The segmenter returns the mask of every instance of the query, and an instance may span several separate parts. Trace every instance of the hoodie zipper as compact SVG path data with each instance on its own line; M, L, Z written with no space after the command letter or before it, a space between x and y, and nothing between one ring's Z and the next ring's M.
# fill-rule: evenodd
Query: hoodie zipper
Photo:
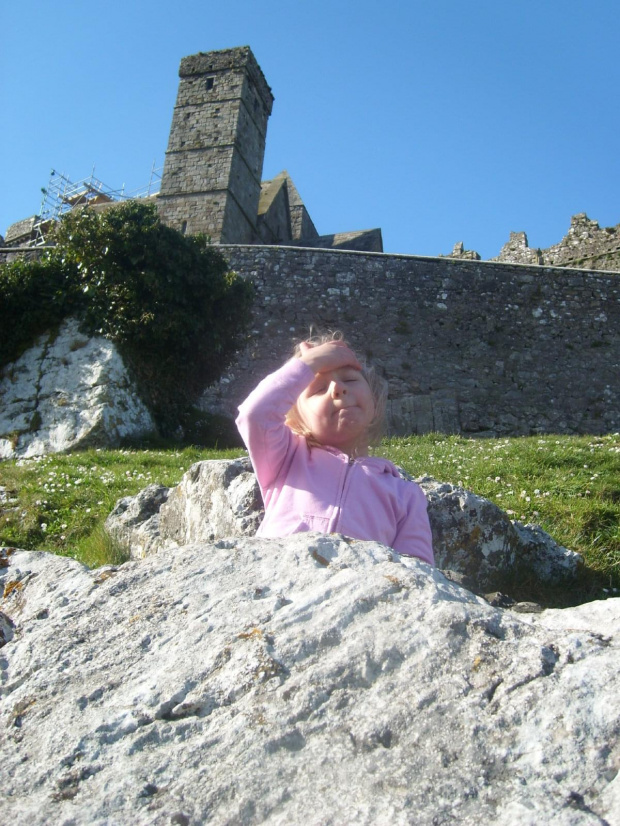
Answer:
M342 514L342 505L344 501L350 478L350 472L356 460L353 457L349 456L346 464L344 476L339 499L336 511L337 516L336 517L334 527L332 532L339 532Z

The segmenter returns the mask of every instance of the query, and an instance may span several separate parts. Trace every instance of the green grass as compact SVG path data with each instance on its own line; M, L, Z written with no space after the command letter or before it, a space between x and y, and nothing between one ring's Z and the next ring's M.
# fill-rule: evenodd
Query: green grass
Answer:
M103 530L103 523L119 498L136 493L151 483L172 486L179 482L184 472L197 460L212 458L231 458L244 452L240 448L224 451L194 448L156 449L91 450L70 454L53 454L43 457L0 462L0 487L4 487L4 502L0 502L0 544L30 550L44 550L72 557L92 567L125 561L124 555Z
M512 583L511 595L540 601L546 604L566 605L617 594L620 584L620 434L600 436L549 436L495 439L466 439L461 437L432 434L426 436L386 440L378 451L417 477L429 475L439 480L461 485L493 501L513 519L538 524L560 544L583 555L585 564L570 592L542 588L532 580Z
M417 477L425 475L465 487L495 502L514 519L540 524L559 543L582 554L586 565L575 583L559 592L540 588L525 576L513 584L511 594L520 598L536 599L548 605L567 605L616 593L620 585L620 434L597 437L550 436L476 440L435 434L384 441L378 451ZM103 522L120 497L133 494L152 483L174 486L193 462L209 458L229 458L243 454L240 448L222 451L193 448L100 450L0 462L0 486L5 489L4 501L0 501L0 545L51 551L78 559L91 567L125 560L122 553L102 530Z

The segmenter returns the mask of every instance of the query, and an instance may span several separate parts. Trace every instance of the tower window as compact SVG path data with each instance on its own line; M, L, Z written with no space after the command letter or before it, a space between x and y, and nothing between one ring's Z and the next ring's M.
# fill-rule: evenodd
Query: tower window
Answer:
M181 232L184 236L186 234L187 226L187 222L185 219L182 223Z
M206 90L208 91L212 89L214 85L214 78L210 77L206 79Z

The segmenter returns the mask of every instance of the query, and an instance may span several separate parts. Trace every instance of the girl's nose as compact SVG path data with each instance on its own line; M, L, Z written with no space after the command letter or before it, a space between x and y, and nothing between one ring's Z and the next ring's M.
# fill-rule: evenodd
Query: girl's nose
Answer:
M332 398L338 398L341 396L346 394L346 387L341 381L337 380L332 380L331 386Z

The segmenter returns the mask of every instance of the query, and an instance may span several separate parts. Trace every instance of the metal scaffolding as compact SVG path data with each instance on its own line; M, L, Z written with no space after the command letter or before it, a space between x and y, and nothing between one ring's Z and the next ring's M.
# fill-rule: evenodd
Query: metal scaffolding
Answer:
M153 162L149 182L146 186L131 192L125 192L124 184L120 190L112 189L94 176L94 168L90 176L76 182L71 181L67 176L52 169L48 185L41 190L43 196L39 214L33 227L34 237L31 243L35 246L44 245L51 227L62 215L77 207L86 206L94 206L118 201L150 197L156 194L159 190L161 179L162 168L156 168Z

